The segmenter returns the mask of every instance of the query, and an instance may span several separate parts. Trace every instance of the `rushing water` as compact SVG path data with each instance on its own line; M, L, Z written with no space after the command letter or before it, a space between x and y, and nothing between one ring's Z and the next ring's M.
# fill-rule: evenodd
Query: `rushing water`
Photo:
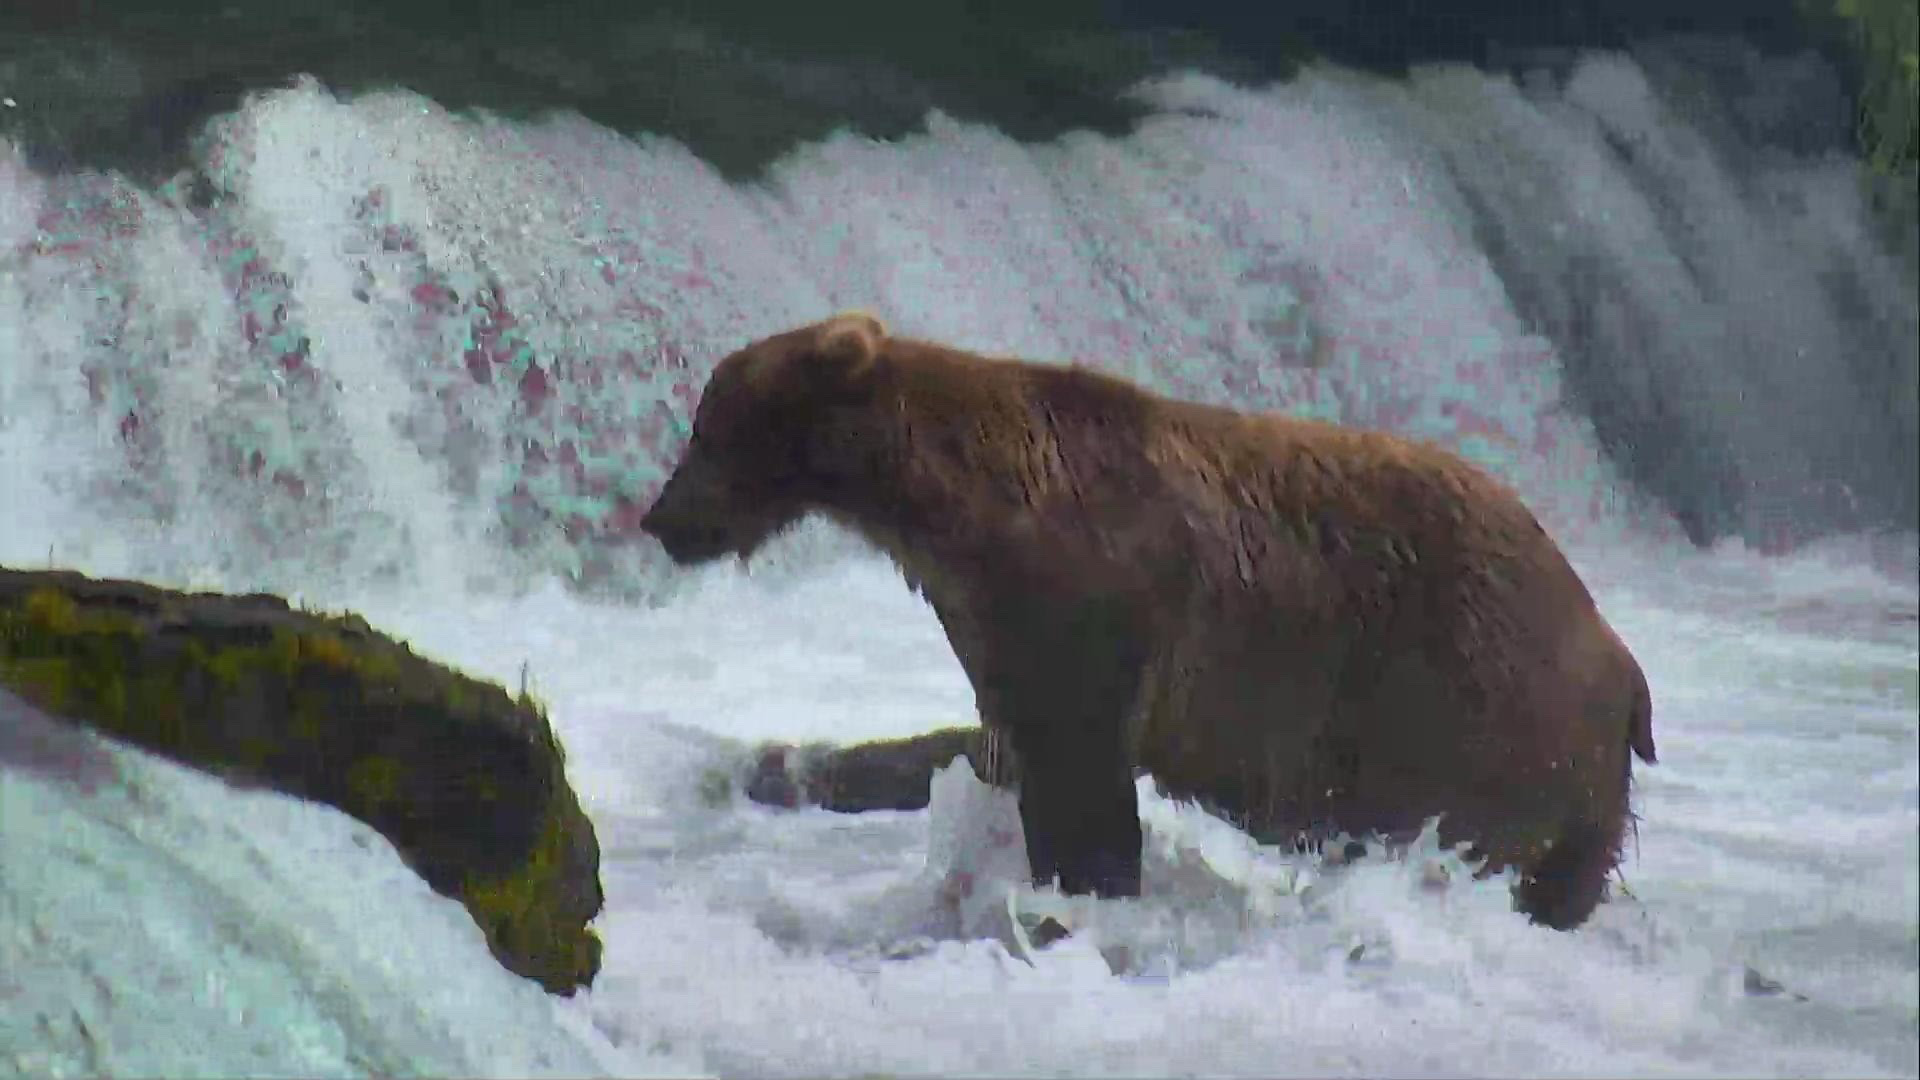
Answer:
M1035 1072L1318 1074L1914 1073L1920 998L1915 559L1911 535L1810 537L1899 514L1899 450L1880 446L1855 372L1914 348L1915 299L1869 237L1847 159L1785 154L1731 168L1723 138L1673 106L1632 60L1598 56L1537 87L1448 68L1392 85L1324 69L1264 91L1189 76L1142 87L1157 114L1128 137L1074 135L1037 147L933 115L925 134L887 145L844 136L796 149L759 184L729 182L681 148L564 118L512 123L460 118L405 92L338 101L310 83L250 100L208 133L195 174L151 190L110 175L41 173L0 147L0 562L284 592L361 611L431 654L503 680L527 664L553 712L606 849L608 966L590 996L555 1004L492 968L471 929L338 817L46 732L13 704L0 743L0 1067L137 1072ZM930 615L883 565L809 529L759 571L672 575L632 527L671 464L706 368L746 338L850 306L872 307L900 331L1037 357L1079 357L1183 395L1336 418L1442 440L1514 481L1576 557L1651 675L1663 764L1641 771L1631 893L1573 936L1527 929L1497 881L1426 891L1416 863L1372 864L1324 877L1184 808L1149 798L1149 898L1082 911L1086 931L1033 969L1007 958L986 908L946 891L961 870L1000 883L1005 803L949 774L928 813L851 819L702 805L695 779L745 738L864 738L966 722L971 697ZM1699 490L1751 541L1696 552L1661 499ZM1619 448L1648 430L1676 441L1664 470Z

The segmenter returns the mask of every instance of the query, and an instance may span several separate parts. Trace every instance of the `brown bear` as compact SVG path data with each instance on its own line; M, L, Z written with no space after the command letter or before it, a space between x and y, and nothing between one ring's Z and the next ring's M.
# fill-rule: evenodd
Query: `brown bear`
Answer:
M686 453L641 524L680 565L749 554L806 513L825 514L887 553L935 611L975 692L980 719L1013 751L1027 849L1035 882L1107 896L1138 895L1142 852L1133 770L1146 770L1171 795L1199 801L1263 838L1378 834L1405 839L1438 814L1442 843L1466 842L1489 871L1517 869L1516 905L1538 923L1569 929L1589 917L1620 857L1633 755L1655 761L1649 690L1641 670L1564 556L1514 491L1447 451L1384 434L1168 399L1087 368L988 357L890 334L876 318L853 312L753 342L719 362L699 400Z

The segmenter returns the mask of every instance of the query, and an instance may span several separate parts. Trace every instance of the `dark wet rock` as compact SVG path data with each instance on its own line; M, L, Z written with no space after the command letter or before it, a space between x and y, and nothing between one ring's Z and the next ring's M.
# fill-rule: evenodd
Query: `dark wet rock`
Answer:
M1042 919L1031 932L1031 938L1036 948L1044 949L1071 936L1071 932L1055 918L1049 916Z
M120 772L111 752L84 729L49 719L10 694L0 690L0 770L16 767L69 785L88 795L121 781Z
M337 808L381 832L431 888L464 904L502 966L563 996L591 983L600 966L601 942L586 926L602 907L597 835L564 776L564 751L535 703L426 659L353 615L329 616L292 609L277 596L178 592L135 582L92 579L68 572L0 570L0 685L42 711L237 783L266 787ZM45 767L45 748L17 749L12 755Z
M1789 996L1793 1001L1804 1002L1808 1000L1805 996L1797 993L1789 993L1782 984L1764 975L1748 965L1743 971L1743 989L1748 996L1759 997L1768 997Z

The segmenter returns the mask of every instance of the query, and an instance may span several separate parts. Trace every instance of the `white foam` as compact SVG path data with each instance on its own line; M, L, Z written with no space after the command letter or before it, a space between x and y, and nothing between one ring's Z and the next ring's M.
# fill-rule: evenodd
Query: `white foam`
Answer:
M531 984L499 969L463 908L427 889L377 833L329 810L266 792L236 792L220 782L136 752L118 749L33 714L18 699L0 692L0 1015L0 1065L27 1075L295 1074L340 1076L417 1071L445 1075L688 1075L684 1062L617 1051Z
M574 1026L549 1034L475 1011L539 997L495 971L461 916L355 845L337 818L149 770L145 797L209 823L276 818L267 831L200 824L161 844L196 845L196 859L271 935L297 935L318 958L221 975L256 1018L361 994L405 993L434 1027L394 1026L377 1005L357 1004L365 1044L487 1074L520 1071L475 1040L495 1031L582 1069L578 1040L611 1039L599 1055L659 1051L696 1068L759 1074L1122 1072L1288 1075L1899 1074L1920 999L1909 957L1920 863L1914 642L1868 644L1802 665L1815 693L1766 681L1779 633L1746 614L1704 615L1670 589L1667 606L1611 605L1653 680L1662 765L1639 773L1640 842L1624 869L1637 901L1611 905L1574 936L1529 929L1510 910L1503 881L1455 882L1437 895L1420 887L1431 849L1334 873L1253 845L1215 820L1147 793L1148 898L1076 907L1080 938L1032 969L1007 955L989 889L1011 885L1019 867L994 854L1017 821L1009 799L952 770L937 784L930 812L852 816L703 805L698 778L740 743L712 738L848 739L909 733L967 721L969 694L929 612L877 560L844 558L829 572L771 583L722 567L655 612L589 606L558 593L461 605L457 622L437 596L365 597L367 614L428 653L511 683L530 660L605 848L607 967L592 993L558 1007ZM406 938L421 971L465 971L438 1000L387 967L388 992L357 966L389 949L384 933ZM325 909L274 900L287 881L240 869L255 847L325 877ZM64 802L8 813L5 836L54 814L117 822L126 797L31 791ZM107 1010L85 1022L132 1047L160 1013ZM262 1057L220 1060L326 1062L339 1044L320 1034ZM1748 963L1812 1001L1748 996L1739 986ZM1765 590L1772 569L1703 556L1698 562ZM131 994L145 977L94 959L117 993ZM55 912L69 949L100 928ZM975 875L973 905L950 909L957 870ZM379 891L379 918L334 924ZM1120 978L1108 973L1115 945L1128 949ZM209 1031L246 1031L212 1013Z
M1074 906L1081 941L1036 970L1008 958L993 888L1012 886L1019 867L1003 858L1018 824L1009 798L949 771L928 813L860 815L698 809L697 777L727 750L681 725L735 738L850 739L908 734L967 721L969 694L929 612L877 560L843 559L829 572L768 583L723 566L648 615L585 607L556 593L514 604L472 604L452 627L436 605L372 604L376 619L431 653L510 679L529 656L609 852L608 972L588 1003L596 1022L625 1044L699 1048L707 1068L757 1074L1108 1071L1283 1075L1338 1073L1484 1075L1899 1073L1920 998L1908 958L1920 879L1920 734L1914 729L1916 638L1860 642L1771 625L1750 611L1711 614L1676 585L1662 584L1658 603L1610 593L1607 606L1650 671L1663 764L1638 773L1639 842L1623 869L1636 900L1611 905L1575 936L1530 929L1511 912L1504 880L1468 883L1461 866L1438 895L1420 885L1433 848L1335 873L1255 845L1199 811L1143 794L1149 858L1146 901ZM1803 569L1721 556L1668 557L1679 579L1713 573L1760 594ZM1812 1001L1748 996L1741 986L1747 964ZM1828 649L1783 684L1770 674L1811 639ZM1903 584L1883 582L1859 607L1912 604ZM1128 950L1120 978L1105 973L1116 945Z

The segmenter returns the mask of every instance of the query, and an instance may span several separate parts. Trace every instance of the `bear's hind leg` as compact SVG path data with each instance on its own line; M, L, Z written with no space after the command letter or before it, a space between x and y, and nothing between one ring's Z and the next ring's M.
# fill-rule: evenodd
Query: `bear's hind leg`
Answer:
M1618 863L1625 823L1623 814L1609 823L1582 820L1569 826L1536 863L1526 868L1514 889L1517 908L1535 924L1559 930L1572 930L1586 921L1607 893L1607 878Z
M1514 890L1516 906L1533 924L1569 931L1584 923L1607 895L1609 876L1621 861L1630 813L1631 759L1622 746L1610 783L1605 783L1601 797L1572 810L1559 835L1539 857L1521 866L1521 877Z

